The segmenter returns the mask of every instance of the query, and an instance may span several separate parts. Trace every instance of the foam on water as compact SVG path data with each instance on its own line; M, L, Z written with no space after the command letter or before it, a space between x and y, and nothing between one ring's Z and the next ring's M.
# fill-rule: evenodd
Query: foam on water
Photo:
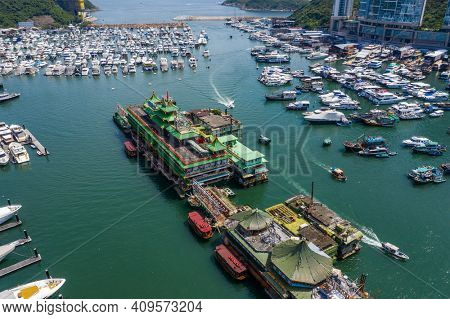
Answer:
M360 228L364 235L362 241L367 244L376 247L382 247L381 242L376 234L373 229L364 226Z

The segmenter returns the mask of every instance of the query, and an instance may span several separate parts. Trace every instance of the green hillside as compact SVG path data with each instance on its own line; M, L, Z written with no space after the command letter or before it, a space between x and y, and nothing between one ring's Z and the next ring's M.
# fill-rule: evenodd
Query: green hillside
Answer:
M74 13L73 2L66 0L0 0L0 27L16 27L18 22L33 19L37 22L46 26L57 26L80 22L78 17ZM95 9L95 6L89 1L85 1L86 9L91 10ZM59 4L60 3L67 10L64 10Z

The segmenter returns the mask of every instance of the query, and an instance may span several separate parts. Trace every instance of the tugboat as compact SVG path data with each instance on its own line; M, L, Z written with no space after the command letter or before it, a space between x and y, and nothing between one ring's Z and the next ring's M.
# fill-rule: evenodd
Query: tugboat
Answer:
M343 144L344 144L345 148L347 151L358 152L362 150L363 148L363 147L360 142L345 141Z
M330 174L339 181L345 182L347 179L347 178L344 173L342 169L336 168L331 168L330 170Z
M114 113L113 118L113 120L119 128L120 129L126 134L129 134L131 131L131 126L128 122L127 118L126 117L126 113L124 109L117 105L118 111Z
M193 211L188 214L188 222L193 231L195 232L197 236L203 239L208 239L212 237L213 235L212 227L210 226L198 212L194 211Z
M221 244L216 247L214 253L217 260L221 265L234 279L239 280L244 280L246 277L246 273L247 269L232 253L225 245Z
M136 158L137 156L137 150L135 146L131 141L128 140L124 142L124 147L125 153L126 153L128 157L132 158Z
M260 144L264 144L267 145L271 143L271 139L265 136L261 135L260 136L258 140Z
M402 260L408 260L409 258L405 253L401 252L399 248L387 242L382 242L381 245L382 245L380 249L386 253L392 256L397 259Z

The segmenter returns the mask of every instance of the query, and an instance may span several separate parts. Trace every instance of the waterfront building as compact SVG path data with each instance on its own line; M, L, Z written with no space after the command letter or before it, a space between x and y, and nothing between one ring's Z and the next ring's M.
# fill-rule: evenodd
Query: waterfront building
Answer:
M363 286L359 286L346 279L339 270L332 268L333 260L313 243L297 238L292 238L292 234L276 223L268 213L257 209L253 209L233 215L224 235L224 242L230 250L244 262L250 275L252 275L263 288L266 293L273 298L294 298L298 299L321 298L359 298L368 296L363 290Z
M335 15L343 6L338 5L342 0L335 0L335 10L330 20L330 28L331 34L343 37L350 41L369 41L384 44L399 44L403 45L408 44L428 48L441 48L450 47L450 17L448 8L445 17L442 22L442 29L438 31L432 31L422 30L421 28L426 7L426 0L361 0L358 12L354 12L349 16L340 17Z
M221 110L215 109L200 109L188 112L189 117L191 118L194 124L203 126L205 133L219 137L220 136L231 134L239 138L241 137L242 133L242 126L241 122L234 118L229 114L224 114Z
M246 187L268 181L268 170L266 166L267 161L262 153L250 149L240 142L236 136L232 135L225 135L218 138L221 144L225 145L226 148L230 154L233 165L232 165L234 176L239 184Z
M352 16L353 4L354 0L334 0L332 14L330 22L330 30L338 31L338 30L342 28L342 26L343 22L347 20Z
M213 136L206 135L179 111L179 107L167 96L160 99L154 93L142 106L128 106L127 111L127 117L131 126L132 136L139 150L149 162L151 167L161 172L167 179L175 184L179 193L183 194L191 187L194 180L200 183L207 184L229 179L231 175L230 156L223 145Z

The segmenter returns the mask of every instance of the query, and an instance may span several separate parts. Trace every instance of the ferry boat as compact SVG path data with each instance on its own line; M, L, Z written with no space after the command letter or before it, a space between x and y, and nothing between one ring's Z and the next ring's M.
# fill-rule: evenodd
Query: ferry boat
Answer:
M213 233L212 228L198 212L194 211L193 211L188 214L188 222L193 231L195 232L197 236L203 239L208 239L212 237Z
M272 95L267 95L265 96L266 100L271 101L286 101L295 100L297 95L296 91L282 91L281 93L277 93Z
M339 181L343 181L343 182L347 180L347 178L344 173L342 169L336 168L331 168L330 170L330 174L336 179Z
M54 279L52 278L33 282L0 292L0 299L46 299L50 297L56 293L64 284L66 280L64 279Z
M18 98L20 95L20 93L12 93L2 92L4 93L0 93L0 103L3 102L16 98Z
M133 158L137 157L137 150L133 143L130 141L128 140L124 142L124 147L125 153L126 153L128 157Z
M20 144L16 142L13 142L8 145L9 148L12 161L18 164L29 162L30 159L28 153L24 147Z
M394 245L387 242L383 242L381 243L381 247L380 249L386 253L398 259L403 260L408 260L409 258L407 255L400 251L400 249Z
M0 207L0 224L2 224L4 223L14 216L14 214L23 206L19 205L7 205L9 206Z
M245 280L246 276L247 269L232 253L225 245L221 244L221 245L216 246L214 254L217 260L221 265L227 273L235 279L240 280Z

